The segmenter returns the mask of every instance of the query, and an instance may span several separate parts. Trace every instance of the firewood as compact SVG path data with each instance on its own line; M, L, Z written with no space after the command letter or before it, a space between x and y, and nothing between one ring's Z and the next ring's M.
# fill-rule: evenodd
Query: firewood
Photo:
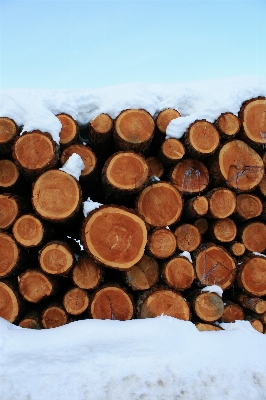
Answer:
M204 196L198 196L192 198L185 202L184 206L183 215L184 218L189 219L200 218L206 215L208 211L209 206L208 199Z
M61 304L51 304L45 308L41 316L41 321L43 328L48 329L58 327L67 324L69 316L68 314Z
M133 302L131 298L125 290L117 286L106 286L96 291L91 302L90 307L90 314L93 319L104 319L119 320L123 321L132 319L134 312L134 306Z
M67 242L63 241L54 240L49 242L40 250L39 255L39 264L42 271L48 274L57 275L66 275L70 271L73 266L75 262L74 252L73 251Z
M262 197L263 199L266 198L266 174L264 174L262 179L258 186L256 188L255 193Z
M2 281L0 281L0 317L3 318L11 323L13 323L20 318L21 314L25 311L25 305L18 292L17 288L17 284L14 280L9 278Z
M146 162L147 162L149 170L149 177L151 177L155 176L160 179L163 175L165 171L164 167L160 160L156 157L155 156L151 156L146 158Z
M158 155L159 160L167 167L170 167L174 165L179 161L182 159L185 154L186 150L183 144L180 140L173 138L169 138L163 142L159 150Z
M149 234L147 244L147 251L154 257L160 259L164 259L170 257L175 253L177 245L176 237L172 231L166 228L156 228Z
M266 300L260 299L262 298L252 296L252 297L246 294L239 291L230 289L227 293L226 296L238 303L243 307L248 309L258 314L262 314L266 313Z
M26 267L27 259L27 254L25 250L21 246L17 244L12 236L8 233L0 231L0 278L4 278L13 275L17 274L22 271Z
M149 289L157 283L159 279L159 268L158 261L154 258L144 254L140 261L127 271L124 272L124 276L126 284L134 291L139 290L145 290Z
M235 322L237 320L244 320L245 318L245 314L243 308L236 304L228 300L224 301L224 311L221 317L221 321L227 323Z
M78 135L79 131L77 123L70 115L63 113L55 115L59 120L61 122L62 126L60 133L60 145L62 149L63 149L77 142L78 138Z
M29 329L40 329L42 328L41 319L40 313L39 313L35 311L30 311L30 312L23 316L23 318L19 320L18 326Z
M110 157L114 150L113 132L113 128L114 122L112 118L107 114L102 113L97 116L93 119L90 122L87 129L87 133L88 143L91 147L97 156L98 164L102 167L105 161Z
M18 129L17 125L13 119L5 117L0 117L0 154L1 156L5 156L10 155L14 141L16 138L18 134Z
M144 221L137 215L122 207L108 206L102 206L95 210L84 220L82 228L82 242L84 247L88 254L92 256L96 261L108 267L120 270L127 270L138 262L142 258L147 240L147 229Z
M178 291L182 291L190 288L194 280L195 276L193 265L186 257L182 256L175 256L168 260L163 264L162 273L163 278L166 284L170 287Z
M197 317L201 320L205 322L214 322L220 319L224 312L224 304L222 298L216 293L212 292L208 292L194 291L188 298L191 304L193 311Z
M246 249L252 252L254 252L263 253L266 249L266 224L260 221L251 221L253 222L249 222L245 223L238 228L238 237L243 244L245 245Z
M19 291L23 298L29 302L33 303L37 303L45 298L55 294L58 290L58 282L53 276L49 276L41 271L37 269L28 269L20 275L19 274L18 279Z
M59 159L58 150L58 146L49 133L44 133L35 129L35 131L25 133L16 139L13 149L13 158L17 166L25 177L32 182L45 171L56 168Z
M216 187L210 191L205 195L208 200L209 204L209 208L208 215L212 218L216 218L220 219L222 218L226 218L230 216L235 212L236 208L236 195L233 191L228 188Z
M263 205L261 200L259 197L249 193L243 193L238 195L237 194L236 203L236 208L234 217L241 221L247 220L253 218L259 217L261 214L263 210Z
M186 251L191 252L197 249L201 243L202 239L201 235L199 231L195 225L191 224L182 224L175 229L174 233L175 233L177 240L177 248L181 251Z
M237 227L235 223L232 219L228 218L223 218L225 219L220 219L213 221L209 224L209 229L208 231L209 239L214 242L218 242L227 243L231 242L235 239L237 232Z
M204 158L211 155L215 152L218 147L220 143L220 136L215 126L211 123L203 119L194 121L187 129L182 139L185 143L186 151L190 156L197 158Z
M224 244L226 248L233 256L238 257L243 256L246 250L246 248L244 244L240 242L234 241L231 242L227 244L226 243Z
M245 320L249 321L252 327L256 330L261 333L263 333L264 329L264 327L262 321L260 320L260 316L259 316L254 313L250 313L245 313Z
M81 255L75 265L71 271L71 277L74 284L78 287L82 289L91 290L96 289L100 283L102 279L103 274L102 269L93 259L86 255Z
M170 108L166 108L158 113L155 120L155 129L154 136L152 144L152 148L154 149L158 149L161 145L165 139L166 135L166 131L167 127L171 121L175 119L180 117L182 115L176 109Z
M12 228L12 233L16 241L22 246L28 248L37 247L45 244L48 240L52 240L54 235L55 235L53 227L46 223L48 222L39 219L35 214L24 214L18 218L15 222Z
M208 226L209 224L207 219L205 218L198 218L194 223L194 224L199 231L201 235L204 235L208 230Z
M198 323L195 323L196 328L200 331L220 331L224 329L220 327L220 326L212 324L200 322L196 322Z
M79 315L83 313L88 307L89 303L89 298L88 293L83 289L79 288L75 287L77 288L72 288L68 290L64 296L63 301L64 308L65 308L69 315Z
M242 259L242 263L240 266L237 276L237 282L240 288L244 290L248 294L252 296L261 297L266 295L266 258L262 256L250 254Z
M136 207L138 211L144 218L147 223L154 227L162 227L169 226L177 222L181 215L183 208L183 199L181 194L175 187L170 184L166 182L161 181L150 185L145 188L141 193L137 201Z
M0 229L6 230L6 229L10 228L19 217L22 214L29 211L30 207L29 201L25 198L23 198L14 194L8 193L0 194L0 211L1 209L0 218Z
M30 186L28 186L26 180L21 174L14 162L10 160L6 159L2 159L0 162L0 193L4 193L4 192L8 193L21 194L19 195L25 194L30 191Z
M220 135L223 140L226 140L234 138L238 133L240 130L241 124L239 119L237 116L230 112L224 112L226 113L222 113L214 123L214 124L218 130Z

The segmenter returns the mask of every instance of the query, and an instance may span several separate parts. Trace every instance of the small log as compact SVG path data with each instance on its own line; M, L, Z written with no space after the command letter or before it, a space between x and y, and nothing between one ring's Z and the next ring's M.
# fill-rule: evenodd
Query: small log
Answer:
M123 321L132 319L134 312L134 307L133 302L131 298L125 290L119 287L115 286L106 286L96 291L90 305L90 314L93 319L102 319L119 320Z
M159 268L158 261L154 258L144 254L140 261L127 271L125 271L124 276L126 284L134 291L139 290L145 290L149 289L158 282L159 278Z
M0 218L0 229L6 230L12 226L19 216L25 212L29 211L29 203L27 199L10 193L4 193L0 195L0 211L1 209Z
M103 276L102 269L98 264L96 264L94 260L86 255L82 255L78 260L76 264L71 271L71 277L74 284L81 289L92 290L97 288L101 281Z
M81 190L79 185L75 178L65 172L58 170L50 170L42 174L36 181L33 186L32 197L32 204L37 214L42 218L51 222L58 223L63 223L68 221L77 215L81 206Z
M245 101L242 105L239 112L239 118L242 124L243 128L242 134L245 141L250 145L256 149L264 149L266 141L266 117L265 119L266 111L266 97L258 97Z
M28 188L26 181L19 171L17 167L13 161L6 159L2 159L4 160L0 160L0 193L6 192L4 193L24 194L28 191L30 194L30 185Z
M155 176L160 179L161 179L165 171L164 172L164 167L160 160L156 157L155 156L151 156L147 158L146 159L146 163L148 164L149 172L149 177L151 177Z
M198 196L192 198L185 202L184 206L183 215L184 218L189 219L200 218L206 215L208 211L209 206L208 199L204 196Z
M193 310L196 316L201 320L205 322L214 322L220 319L224 312L224 304L222 298L216 293L212 292L208 292L194 291L192 296L189 297L191 304Z
M211 285L216 285L220 286L224 290L229 288L234 281L236 276L236 264L232 256L228 253L224 247L216 245L212 243L207 243L200 246L192 255L195 265L196 278L200 285L206 286Z
M171 184L175 186L182 194L187 195L197 195L205 190L209 183L209 173L207 168L204 164L199 161L195 159L183 159L175 166L170 174L170 180Z
M262 256L257 255L249 255L243 259L237 275L237 282L239 287L245 291L249 295L257 297L261 297L266 295L266 258Z
M194 224L199 231L201 235L204 235L208 230L208 226L209 224L207 219L205 218L198 218L194 223Z
M224 311L221 317L221 321L225 323L231 323L236 321L237 320L244 320L245 318L245 314L243 308L236 304L228 300L227 300L225 301L224 302Z
M63 149L77 142L78 141L78 137L79 131L77 123L70 115L63 113L55 115L59 120L61 122L62 126L60 133L60 145L62 149Z
M240 130L241 124L239 119L237 116L230 112L224 112L226 113L222 113L214 123L220 135L223 140L228 140L233 138L237 135Z
M54 236L54 232L53 228L44 221L39 219L38 217L33 214L24 214L16 220L12 228L12 233L16 241L22 246L27 248L36 247L43 245Z
M52 304L47 307L46 307L41 316L41 321L43 328L48 329L58 327L67 324L69 316L68 315L66 311L62 306L63 305L56 304Z
M88 143L96 153L98 162L101 167L108 158L109 158L113 151L114 144L113 143L113 128L114 122L112 118L107 114L100 114L90 121L87 131L88 133Z
M82 231L82 242L86 252L94 258L96 262L103 264L108 267L120 270L127 270L137 263L143 256L147 240L147 229L145 223L140 217L126 209L113 206L101 206L90 214L83 222Z
M177 245L176 237L172 231L166 228L156 228L149 234L147 244L147 251L154 257L160 259L164 259L170 257L175 253Z
M265 198L266 198L266 174L264 174L262 179L261 181L257 187L255 193L257 193L260 197Z
M244 293L234 290L230 289L226 295L228 297L232 300L238 303L243 307L252 311L258 314L262 314L266 313L266 300L260 299L262 298L252 296L252 297Z
M215 126L211 123L203 119L194 121L187 129L183 137L187 153L191 156L197 158L204 158L211 155L215 152L218 147L220 143L220 136Z
M163 165L167 167L171 167L175 165L176 163L182 159L185 154L186 150L183 144L180 140L173 138L169 138L163 142L159 150L158 155L159 160L163 163Z
M17 166L28 181L34 182L36 178L46 171L57 167L59 158L58 153L58 146L49 133L43 133L40 131L36 130L34 131L25 133L16 139L13 149L12 156Z
M201 244L202 238L200 233L196 226L192 224L181 224L174 232L175 236L176 234L177 244L177 248L182 251L186 251L191 252L197 249L200 244Z
M260 317L253 313L246 313L245 316L245 320L249 321L252 327L256 330L261 333L263 333L264 329L263 323L261 322Z
M167 108L159 112L155 120L155 124L156 128L155 129L154 136L152 144L152 149L158 149L164 141L166 136L166 131L167 127L171 121L182 116L181 115L176 109L171 108Z
M64 308L65 308L67 312L71 315L79 315L81 314L88 308L89 304L89 298L88 294L84 289L78 288L72 288L68 290L64 296L63 301Z
M12 147L15 140L18 134L18 129L17 125L13 119L5 117L0 117L0 155L3 156L7 156L11 154Z
M192 264L186 257L182 256L175 256L170 259L163 264L162 273L163 278L166 284L170 287L178 291L182 291L190 288L191 287L195 277L194 269Z
M206 194L209 204L209 208L208 215L212 218L219 219L226 218L230 216L235 212L236 208L236 196L234 192L228 188L217 187L212 190Z
M151 115L146 111L142 109L129 109L121 112L118 116L115 121L114 134L114 139L117 146L119 150L130 151L132 150L140 153L145 154L148 150L154 134L155 124L153 119Z
M240 242L234 241L231 242L225 245L227 249L230 253L231 254L236 257L239 257L245 254L246 248L244 244Z
M16 243L13 237L9 234L5 232L0 232L0 278L4 278L12 275L17 274L25 268L27 260L27 254L23 248Z
M75 262L74 252L67 242L55 240L48 243L40 250L39 255L39 263L40 267L45 273L53 275L66 275L70 271L73 266Z
M209 229L208 234L211 241L216 242L228 243L233 241L235 238L237 234L237 227L235 223L232 219L228 218L223 218L225 219L219 219L214 221L209 224Z
M220 326L212 324L200 322L196 322L198 323L195 323L196 328L200 331L221 331L224 329L220 327Z
M20 315L23 311L23 303L20 298L16 286L12 280L5 280L0 282L0 317L3 318L11 323L13 323L18 319Z
M238 195L237 194L236 202L236 206L235 215L234 215L238 220L242 221L246 220L260 216L263 210L263 205L261 200L259 197L249 193L243 193Z
M143 190L138 198L136 207L138 212L142 215L147 223L154 227L162 227L169 226L177 222L181 215L183 208L183 199L181 193L170 184L162 181L155 183L150 185Z
M266 224L262 222L258 221L253 221L245 224L239 227L238 232L238 236L241 242L245 245L246 249L252 252L254 252L263 253L266 249Z
M190 320L190 310L189 303L183 298L181 294L171 289L159 288L155 288L147 292L139 298L137 305L138 313L138 318L151 318L161 316L162 314L186 321Z
M20 321L18 325L19 326L23 328L30 329L36 329L38 330L42 328L41 319L40 313L39 313L35 311L30 311L32 312L27 313Z
M29 269L25 271L25 272L18 276L19 291L22 296L26 300L32 303L38 303L46 297L56 294L58 287L58 282L52 277L45 274L39 270L35 269Z

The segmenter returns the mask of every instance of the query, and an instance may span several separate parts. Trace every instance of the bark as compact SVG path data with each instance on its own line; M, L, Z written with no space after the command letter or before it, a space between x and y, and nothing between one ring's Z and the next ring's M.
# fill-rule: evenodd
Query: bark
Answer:
M71 277L74 284L81 289L92 290L97 288L102 280L103 274L102 268L98 264L97 265L93 259L86 255L82 255L78 260L76 264L71 271Z
M89 303L89 296L87 292L83 289L79 288L75 287L77 288L72 288L68 290L66 294L64 295L63 302L64 307L68 313L68 314L73 315L79 315L83 313L84 311L88 309Z
M10 228L19 217L22 214L29 211L30 207L29 201L25 198L9 193L0 194L0 211L1 209L0 218L0 229L6 230Z
M45 308L45 309L42 313L41 317L41 321L43 328L48 329L58 327L67 324L69 316L66 311L61 304L54 303Z
M230 216L235 212L236 208L236 196L234 192L228 188L217 187L212 190L206 194L206 198L207 198L209 203L209 207L208 216L217 219L226 218Z
M235 223L232 219L228 218L223 218L225 219L219 219L210 223L209 225L209 229L208 234L211 241L216 242L228 243L233 241L235 239L237 232L237 227Z
M73 250L68 243L64 241L55 240L48 243L40 250L39 255L39 264L41 269L46 273L53 275L66 275L71 269L75 263L75 259Z
M230 112L224 112L226 113L222 113L214 123L220 135L223 140L228 140L233 138L237 135L240 130L241 125L240 122L239 118L237 116Z
M174 254L176 250L177 244L176 238L172 231L166 228L156 228L149 234L147 244L147 251L154 257L160 259L164 259L170 257Z
M220 136L215 126L209 122L203 119L204 120L196 120L189 126L183 137L184 144L185 142L186 152L191 156L197 158L204 158L213 154L214 154L220 143Z
M197 317L201 320L205 322L210 322L208 323L214 322L220 319L224 312L224 304L222 298L216 293L212 292L208 292L194 291L189 297L193 311Z
M160 273L159 268L158 261L154 258L144 254L140 261L127 271L124 274L125 281L128 286L134 291L139 290L145 290L149 289L158 282Z
M165 167L171 167L175 165L182 159L185 154L186 150L182 142L177 139L173 138L169 138L163 142L160 148L158 153L158 157L161 161Z
M262 256L256 255L248 255L243 259L237 275L237 280L238 286L248 294L257 297L261 297L266 295L266 258Z
M195 225L191 224L183 224L179 226L178 227L174 232L176 236L177 242L177 248L182 251L186 251L191 252L197 249L201 243L202 239L201 235L199 231Z
M17 125L14 120L6 117L0 117L0 155L5 157L11 154L13 144L15 140L18 135L18 129Z
M78 141L78 137L79 131L77 123L70 115L63 113L55 115L59 120L61 122L62 126L60 133L60 145L62 149L64 149L69 146L77 142Z
M168 260L163 264L162 273L163 278L166 284L170 287L178 291L182 291L190 288L194 280L195 276L193 265L186 257L182 256L175 256Z
M257 221L252 221L247 223L246 223L241 226L238 227L238 236L239 240L243 243L248 251L262 253L266 250L266 226L263 222Z
M263 210L263 205L261 200L259 197L252 194L246 193L241 194L237 195L236 202L236 209L234 217L235 217L240 221L248 220L252 218L255 218L260 216Z
M29 302L33 303L37 303L44 299L44 298L48 297L57 293L59 285L57 280L53 276L49 276L45 274L41 271L37 269L29 269L25 271L25 272L18 276L19 291L23 298Z
M175 186L182 194L187 195L197 195L204 191L207 187L209 183L209 173L207 168L204 164L199 161L191 158L182 160L174 167L170 174L170 180L171 184Z
M146 163L148 164L149 172L149 177L153 177L155 176L160 179L161 179L165 171L164 167L160 160L156 157L155 156L151 156L147 158L146 159Z

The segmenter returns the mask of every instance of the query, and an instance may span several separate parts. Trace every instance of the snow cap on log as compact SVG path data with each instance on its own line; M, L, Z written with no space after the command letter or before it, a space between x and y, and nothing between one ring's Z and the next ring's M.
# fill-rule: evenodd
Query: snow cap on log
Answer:
M79 180L81 173L82 169L83 171L85 167L84 161L83 163L82 159L79 154L75 153L73 153L68 159L65 163L62 168L59 168L59 170L63 171L71 175L78 180Z

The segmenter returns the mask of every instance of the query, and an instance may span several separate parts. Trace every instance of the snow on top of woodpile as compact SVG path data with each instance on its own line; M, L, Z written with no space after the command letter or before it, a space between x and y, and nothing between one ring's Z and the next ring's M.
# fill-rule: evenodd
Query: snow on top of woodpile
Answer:
M63 171L71 175L78 180L79 180L81 173L81 172L85 167L84 163L79 155L75 153L73 153L66 162L61 169L60 167L59 170Z
M207 286L202 289L201 292L210 292L218 294L221 298L223 293L223 292L222 288L217 285L209 285L211 286Z
M13 89L2 90L1 99L0 115L14 119L19 126L23 126L23 132L37 129L43 132L49 132L57 143L59 142L59 135L61 128L61 123L55 115L61 113L66 113L72 116L80 125L84 125L101 113L106 113L115 119L122 110L130 108L142 108L146 110L153 116L165 108L176 108L181 114L181 118L172 121L167 128L167 135L171 137L181 137L188 126L197 119L205 119L212 122L223 112L229 111L237 114L243 101L258 96L266 96L266 79L254 77L240 77L238 78L219 79L186 83L158 84L132 83L95 89L73 90L75 89L55 90Z

